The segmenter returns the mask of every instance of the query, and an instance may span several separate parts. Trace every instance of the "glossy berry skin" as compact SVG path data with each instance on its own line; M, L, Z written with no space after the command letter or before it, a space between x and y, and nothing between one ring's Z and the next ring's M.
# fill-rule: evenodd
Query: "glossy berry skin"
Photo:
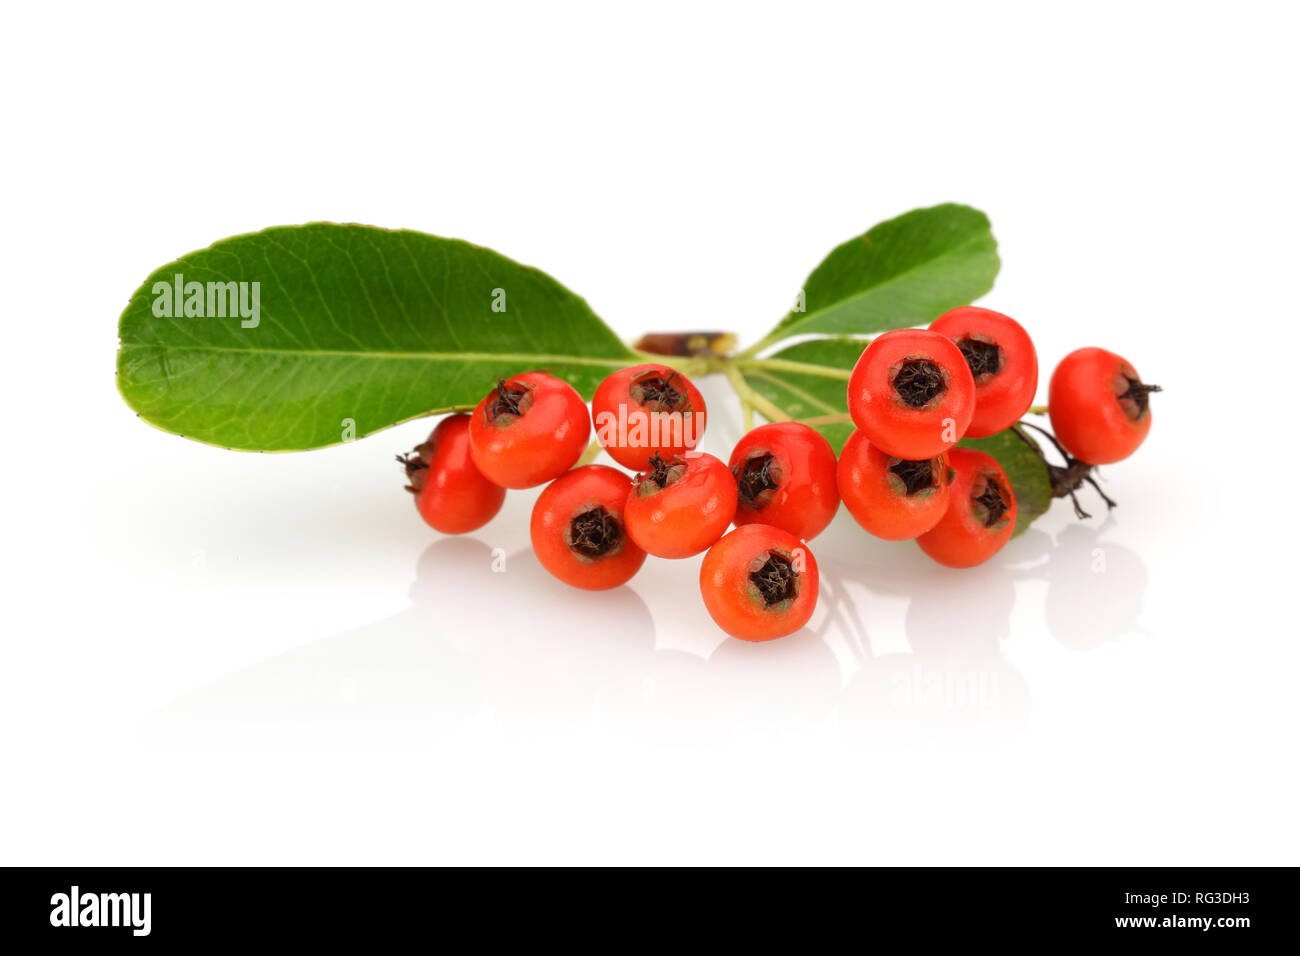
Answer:
M460 414L446 417L435 427L427 441L416 448L414 454L403 459L417 509L427 524L445 534L463 534L480 528L498 513L504 501L505 489L487 480L470 458L468 434L469 415Z
M950 338L963 354L972 373L975 385L975 407L966 435L970 437L985 437L1004 430L1019 420L1032 404L1038 381L1038 362L1033 342L1024 328L1009 316L984 308L969 306L951 310L934 321L929 329Z
M964 356L949 338L928 330L905 329L887 332L872 340L855 365L848 384L847 405L854 423L872 444L893 457L911 460L929 459L949 449L965 434L975 408L975 384Z
M539 496L532 511L530 530L533 549L541 564L554 576L569 585L588 590L603 590L619 586L632 578L644 562L646 555L627 535L624 510L631 487L631 477L608 466L588 465L571 470L548 485Z
M648 470L636 477L625 509L627 529L634 542L650 554L663 558L686 558L706 550L720 538L733 519L737 503L737 485L728 467L713 455L693 453L688 456L667 461L655 458Z
M590 432L590 420L586 405L577 391L566 382L542 372L529 372L501 382L480 402L471 416L469 434L471 455L478 468L490 481L507 488L525 488L537 486L558 477L575 464L585 450Z
M782 530L761 524L749 524L735 529L715 544L704 558L700 573L700 588L706 608L719 627L732 636L747 641L767 641L793 633L805 625L815 609L818 595L818 568L812 553L800 539Z
M826 528L838 510L839 496L836 480L836 457L827 439L809 426L794 422L762 424L744 436L733 450L729 464L738 486L738 504L733 521L738 526L755 523L776 527L804 540L810 540Z
M838 462L838 486L844 503L859 525L874 536L888 540L908 540L930 530L941 520L947 510L950 497L949 478L951 466L947 452L928 460L908 461L887 455L875 446L859 431L854 431L846 442Z
M651 458L657 454L668 460L694 449L703 436L707 418L706 404L698 390L685 376L664 365L643 364L621 370L609 376L598 386L591 403L597 438L611 457L625 467L639 471L646 469Z
M955 568L971 567L986 561L1006 544L1015 529L1017 510L1013 489L1002 468L994 458L980 451L959 447L948 454L955 473L950 488L949 507L936 526L916 539L922 550L938 563Z
M1144 385L1132 365L1116 354L1099 348L1083 348L1070 353L1056 367L1049 386L1049 412L1052 426L1057 438L1073 457L1092 465L1110 464L1128 457L1141 445L1150 430L1152 418L1148 392L1159 388Z

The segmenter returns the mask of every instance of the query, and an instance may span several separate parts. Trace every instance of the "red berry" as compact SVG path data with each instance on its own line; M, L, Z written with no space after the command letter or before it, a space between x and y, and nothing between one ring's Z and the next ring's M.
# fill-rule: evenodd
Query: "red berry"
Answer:
M935 527L948 508L950 463L947 452L930 459L915 461L889 456L876 447L859 431L853 431L840 454L838 466L838 488L847 508L860 525L874 536L889 540L904 540L913 538Z
M807 546L792 534L766 525L750 524L735 529L715 544L704 558L700 573L700 586L705 606L716 623L731 636L750 641L766 641L792 633L805 625L815 609L818 596L818 571L816 561Z
M940 564L956 568L969 567L982 563L1003 547L1010 538L1015 528L1017 508L1012 487L999 463L989 455L973 449L957 447L948 454L955 473L951 483L948 509L933 529L920 535L916 540L923 551Z
M794 422L763 424L744 435L730 456L731 471L737 482L739 499L734 519L736 526L755 523L776 527L804 540L810 540L826 528L835 515L839 501L836 479L836 458L827 439L809 426Z
M468 434L469 416L460 414L446 417L435 428L426 442L416 447L412 456L398 456L406 468L409 483L408 488L415 496L415 503L422 518L434 529L446 534L461 534L480 528L499 512L505 497L505 489L487 480L470 458Z
M636 476L626 507L627 529L633 540L648 553L664 558L685 558L706 550L720 538L734 517L737 503L737 485L727 466L714 456L702 453L694 453L668 462L658 456L652 459L648 470Z
M1022 417L1032 404L1037 387L1038 371L1036 352L1031 339L1023 327L1013 319L999 312L979 307L969 306L951 310L934 321L929 328L951 339L962 353L973 375L975 386L975 409L965 435L972 437L989 436L1008 428Z
M854 423L874 445L894 457L918 460L931 458L949 449L965 434L974 410L975 386L971 372L959 348L945 336L926 330L905 329L887 332L872 340L854 367L848 385L847 404Z
M665 365L642 364L615 372L602 382L593 396L592 409L597 438L611 457L623 466L640 471L646 469L654 454L667 459L682 455L696 446L704 434L708 409L699 391L685 376Z
M619 586L632 578L645 561L645 552L630 539L626 532L624 510L631 487L631 477L613 468L597 465L587 465L570 471L553 481L542 491L533 508L530 527L533 548L541 564L558 579L573 586L589 590L602 590Z
M469 430L471 454L480 471L490 480L506 488L525 488L543 484L568 470L583 454L590 432L590 420L585 403L576 390L566 382L542 372L531 372L501 381L479 404L472 415Z
M1088 464L1097 465L1117 462L1131 455L1143 441L1150 429L1152 419L1148 393L1161 390L1159 386L1145 385L1130 363L1118 355L1099 348L1081 348L1067 355L1055 369L1049 387L1049 414L1056 437L1072 456Z

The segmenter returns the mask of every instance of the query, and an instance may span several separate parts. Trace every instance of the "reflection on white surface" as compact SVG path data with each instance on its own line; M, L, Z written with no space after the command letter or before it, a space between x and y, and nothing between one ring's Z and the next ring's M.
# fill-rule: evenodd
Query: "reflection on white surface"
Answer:
M519 736L598 724L680 744L737 740L755 733L799 732L830 721L843 735L862 739L1018 731L1029 719L1032 689L1004 654L1018 598L1032 604L1030 641L1053 639L1073 651L1087 651L1141 627L1138 621L1148 574L1139 555L1106 541L1108 523L1068 524L1054 536L1033 528L991 563L963 572L935 567L913 547L870 540L843 516L815 543L822 571L822 601L808 630L765 645L725 639L699 648L692 561L672 569L671 580L691 587L651 606L642 595L661 591L659 578L604 593L576 592L551 579L526 550L508 556L504 573L494 572L490 545L473 538L441 538L419 555L408 607L369 625L333 635L244 668L178 699L147 722L160 741L226 737L271 743L375 743L444 735L469 722L497 726Z

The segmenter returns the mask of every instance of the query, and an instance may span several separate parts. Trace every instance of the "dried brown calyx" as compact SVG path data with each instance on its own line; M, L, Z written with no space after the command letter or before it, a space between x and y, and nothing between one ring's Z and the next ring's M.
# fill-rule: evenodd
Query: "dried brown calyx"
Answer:
M911 497L934 487L940 463L938 459L916 460L894 459L888 470L901 482L906 496Z
M770 454L761 454L749 458L735 467L733 473L737 480L739 498L750 508L758 509L765 505L771 496L768 492L775 491L779 486L774 470L775 458Z
M905 360L900 364L891 381L892 387L904 404L915 409L927 408L948 390L944 373L939 366L927 359L915 358Z
M1117 394L1117 398L1129 420L1140 421L1149 411L1149 394L1162 391L1161 386L1144 384L1131 370L1125 369L1120 373L1127 387L1122 393Z
M686 411L689 405L685 391L673 384L679 373L673 370L665 370L661 372L652 372L637 379L629 387L629 395L640 407L653 412L667 412Z
M622 529L619 521L602 506L597 506L574 517L570 523L567 538L568 547L576 553L587 558L599 558L609 554L617 549L622 539Z
M433 453L433 448L429 441L415 447L411 453L395 455L396 459L403 466L408 482L404 489L416 495L422 489Z
M527 386L499 379L493 400L486 404L484 411L487 419L490 423L499 424L506 418L522 418L532 404L532 392Z
M966 360L977 385L983 384L995 376L1002 370L1003 364L1002 349L994 342L968 336L957 343L958 348Z
M674 457L670 462L657 453L649 459L648 469L637 476L635 490L638 495L646 495L655 493L681 480L687 470L687 463L679 457Z
M769 552L765 563L749 575L749 579L763 599L765 606L769 608L791 599L795 596L797 575L790 560L779 553Z
M1010 507L1007 494L1000 486L995 476L986 473L983 477L984 486L980 493L971 495L972 503L984 511L983 524L986 528L991 528L998 524L1006 514Z

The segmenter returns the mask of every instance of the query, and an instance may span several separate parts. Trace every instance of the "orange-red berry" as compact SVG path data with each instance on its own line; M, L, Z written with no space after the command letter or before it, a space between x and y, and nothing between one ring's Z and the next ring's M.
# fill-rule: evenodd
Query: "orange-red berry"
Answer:
M737 485L728 467L713 455L693 453L668 461L655 456L647 470L636 477L626 505L627 528L632 539L649 554L664 558L685 558L706 550L720 538L733 519L737 503Z
M871 444L861 431L853 431L842 450L838 465L838 482L840 494L848 510L862 527L874 536L889 540L904 540L914 538L934 527L947 511L949 500L950 463L948 453L917 461L892 457Z
M398 457L405 466L409 482L408 489L413 492L417 509L424 520L434 529L446 534L461 534L478 529L498 513L505 499L505 489L487 480L475 465L470 456L468 434L469 416L461 414L445 417L433 430L426 442L416 447L413 454Z
M930 329L951 339L964 356L973 376L975 387L975 408L965 435L972 437L983 437L995 434L1015 424L1032 405L1038 382L1038 365L1035 347L1026 330L1012 318L996 311L968 305L945 313L930 325Z
M964 356L950 339L938 333L926 330L905 329L882 333L867 346L851 373L847 391L848 410L857 428L875 445L891 456L913 460L929 459L949 449L964 436L975 408L975 383Z
M703 436L707 418L706 403L693 383L671 367L655 364L643 364L621 370L609 376L598 387L592 399L592 414L597 437L608 454L621 465L638 471L646 469L654 455L670 459L694 449Z
M836 457L828 440L809 426L794 422L763 424L744 435L733 451L729 463L738 487L738 504L734 519L736 526L755 523L776 527L809 541L826 528L838 510L839 496L836 481Z
M480 402L471 417L469 431L472 459L486 478L506 488L529 488L554 479L574 465L583 454L590 434L590 420L586 404L576 390L566 382L542 372L529 372L498 383Z
M1119 355L1099 348L1082 348L1067 355L1055 369L1049 387L1049 412L1055 436L1073 457L1092 465L1110 464L1128 457L1141 445L1150 430L1152 418L1148 395L1161 388L1144 384L1133 366Z
M1017 518L1017 504L1011 484L999 463L986 453L958 446L948 454L955 473L951 483L948 509L936 525L916 539L922 550L940 564L956 568L970 567L986 561L1004 546L1013 534Z
M540 562L556 578L575 587L591 590L601 590L619 586L634 576L645 560L645 552L632 541L626 531L624 510L631 487L631 477L613 468L599 465L587 465L570 471L550 483L539 496L532 511L530 531L533 548Z
M806 544L792 534L766 525L748 524L733 530L710 549L701 566L700 586L705 606L716 623L731 636L750 641L766 641L796 632L807 623L816 607L819 586L817 564Z

